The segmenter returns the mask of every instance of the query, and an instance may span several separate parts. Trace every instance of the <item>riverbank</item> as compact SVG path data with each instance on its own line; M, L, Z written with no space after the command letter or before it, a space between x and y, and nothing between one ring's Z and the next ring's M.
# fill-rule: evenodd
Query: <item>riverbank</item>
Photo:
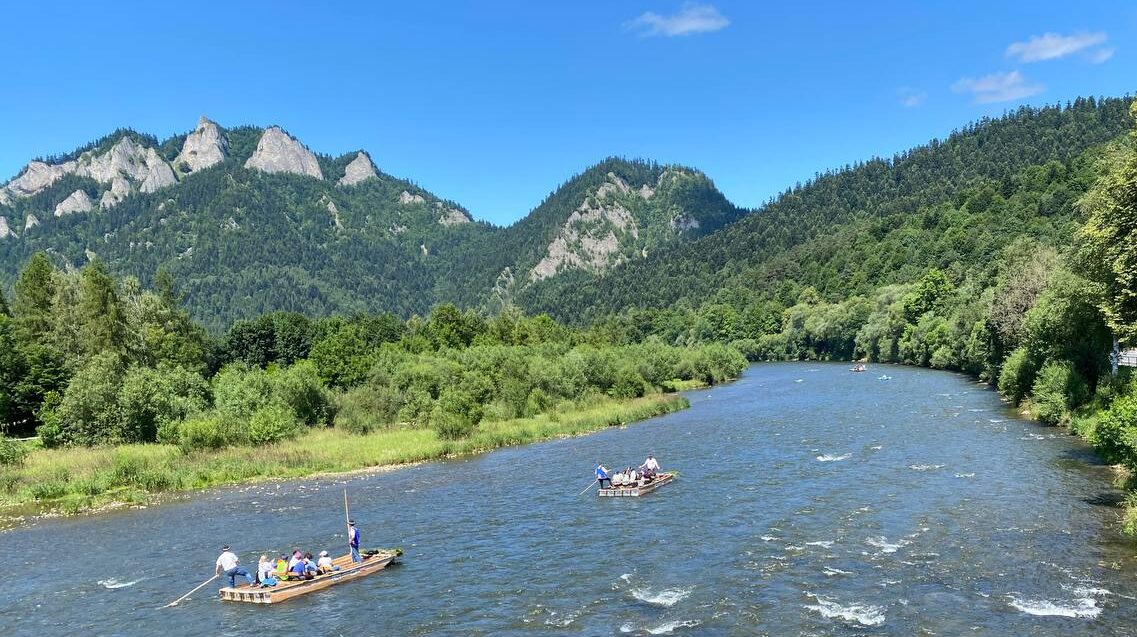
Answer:
M276 479L287 479L381 468L476 453L560 437L579 435L687 408L688 400L677 394L656 394L634 399L603 398L562 411L554 411L533 417L482 423L470 437L457 440L442 440L433 429L397 428L357 436L334 428L316 429L286 442L256 447L242 446L213 451L186 452L174 445L144 444L91 448L39 449L29 454L21 465L0 468L0 529L25 515L63 515L147 504L159 496L215 487Z

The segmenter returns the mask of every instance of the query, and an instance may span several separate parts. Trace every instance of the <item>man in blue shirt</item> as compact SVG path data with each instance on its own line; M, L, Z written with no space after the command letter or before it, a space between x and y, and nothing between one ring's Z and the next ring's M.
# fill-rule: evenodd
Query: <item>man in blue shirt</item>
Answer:
M612 485L611 480L605 467L603 467L602 463L598 463L596 470L596 479L600 484L600 488L604 488L604 483L607 482L610 489Z
M348 525L348 530L349 544L352 561L357 563L362 561L359 551L360 533L353 520L349 520Z

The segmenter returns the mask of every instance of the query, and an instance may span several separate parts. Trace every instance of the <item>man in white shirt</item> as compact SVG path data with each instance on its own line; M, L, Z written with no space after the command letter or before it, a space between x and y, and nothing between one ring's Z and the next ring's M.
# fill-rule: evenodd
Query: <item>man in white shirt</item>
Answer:
M328 551L324 550L319 553L319 558L317 562L317 567L320 573L331 573L334 569L333 561L329 556Z
M229 579L229 586L232 588L236 587L236 576L241 575L245 577L250 585L254 584L255 580L254 576L238 565L239 563L237 556L231 551L229 545L222 546L222 552L215 564L215 574L220 574L223 572Z
M648 453L646 461L641 466L642 474L645 479L654 479L661 467L654 457L652 453Z

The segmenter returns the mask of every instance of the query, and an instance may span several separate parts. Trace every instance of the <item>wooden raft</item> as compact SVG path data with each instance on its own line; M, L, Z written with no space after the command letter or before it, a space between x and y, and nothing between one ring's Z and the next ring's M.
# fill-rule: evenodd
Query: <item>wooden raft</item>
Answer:
M674 472L664 472L659 474L651 483L634 486L623 486L599 489L597 494L601 497L637 497L650 492L661 486L674 480L677 474Z
M263 588L256 584L233 587L224 587L219 590L220 598L225 601L233 601L260 604L273 604L334 585L366 576L382 570L400 555L402 551L381 551L373 555L364 557L363 562L353 563L350 554L334 558L333 564L340 567L339 571L316 576L310 580L294 580L280 581L276 586Z

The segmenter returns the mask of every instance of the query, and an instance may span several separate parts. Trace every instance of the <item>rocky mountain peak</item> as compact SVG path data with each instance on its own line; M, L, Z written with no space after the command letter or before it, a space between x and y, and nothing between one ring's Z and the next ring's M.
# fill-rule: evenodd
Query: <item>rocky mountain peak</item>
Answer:
M227 155L229 147L227 138L223 135L218 125L202 115L199 120L195 130L187 136L181 151L175 160L174 164L185 173L193 173L217 164L223 161Z
M284 172L311 176L320 179L324 179L316 158L310 151L278 127L274 126L265 130L258 143L257 149L247 161L245 167L269 173Z
M360 151L352 161L346 166L344 175L337 183L337 185L354 185L367 179L372 178L377 178L377 174L370 158L365 152Z
M149 193L177 182L171 167L160 157L155 149L141 146L128 136L124 136L107 152L102 155L84 155L80 160L74 172L80 176L88 176L102 183L111 183L117 178L126 178L138 184L140 192Z

